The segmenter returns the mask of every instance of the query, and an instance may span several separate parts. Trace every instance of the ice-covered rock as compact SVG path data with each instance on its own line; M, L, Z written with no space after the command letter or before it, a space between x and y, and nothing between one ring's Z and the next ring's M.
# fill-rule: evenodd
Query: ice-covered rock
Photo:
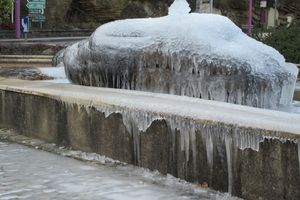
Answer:
M61 50L56 53L52 60L52 66L54 67L61 66L63 64L63 60L64 56L65 48Z
M120 20L103 25L96 30L90 38L70 46L64 53L64 62L67 76L71 82L82 85L129 89L163 93L168 93L187 96L266 108L275 108L281 105L287 105L291 103L298 71L296 66L285 62L284 57L274 49L259 42L247 36L232 22L228 18L218 15L191 13L188 3L184 0L175 0L169 11L169 16L157 18Z

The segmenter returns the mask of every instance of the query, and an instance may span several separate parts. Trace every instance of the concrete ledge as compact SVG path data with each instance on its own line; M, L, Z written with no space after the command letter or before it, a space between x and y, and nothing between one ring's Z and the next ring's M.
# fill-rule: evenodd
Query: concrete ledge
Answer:
M299 165L300 115L260 109L184 97L140 92L78 86L67 84L58 84L5 79L0 81L0 120L1 126L14 129L27 136L37 138L89 152L94 152L108 156L114 159L152 169L156 169L163 173L169 173L173 175L190 181L202 183L207 182L211 188L222 191L228 191L237 196L249 199L300 199L300 169Z

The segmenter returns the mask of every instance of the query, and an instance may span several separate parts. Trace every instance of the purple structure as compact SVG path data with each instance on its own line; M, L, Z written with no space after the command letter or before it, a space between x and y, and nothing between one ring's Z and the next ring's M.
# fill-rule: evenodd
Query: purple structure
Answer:
M248 25L247 23L248 31L248 35L251 35L252 33L252 19L253 15L252 11L253 5L253 0L248 0L249 2L248 18Z
M16 38L20 39L19 38L21 37L20 22L20 0L15 0L15 26Z

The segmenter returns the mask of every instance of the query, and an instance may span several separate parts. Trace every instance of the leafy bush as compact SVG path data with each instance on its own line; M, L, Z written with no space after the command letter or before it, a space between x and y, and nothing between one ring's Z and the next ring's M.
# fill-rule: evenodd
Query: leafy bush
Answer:
M298 64L300 63L300 22L296 22L289 26L290 27L283 26L271 31L267 33L257 32L254 35L255 39L257 39L270 46L271 46L279 51L285 57L288 62L290 62Z
M1 24L7 21L8 20L9 20L11 12L12 6L12 1L14 0L0 0L0 24Z

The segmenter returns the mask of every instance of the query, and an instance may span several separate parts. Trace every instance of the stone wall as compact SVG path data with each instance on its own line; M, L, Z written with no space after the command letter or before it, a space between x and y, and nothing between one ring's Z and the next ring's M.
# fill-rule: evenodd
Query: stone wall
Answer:
M168 7L174 0L63 0L65 1L57 0L48 0L47 3L46 16L47 20L43 28L60 29L73 29L80 28L93 30L101 24L120 19L130 18L153 17L166 15ZM215 0L214 5L223 15L227 16L237 24L240 26L247 24L247 0ZM286 14L293 14L296 18L300 19L300 0L280 0L279 3L280 19L284 22ZM254 23L258 23L260 15L259 0L254 0ZM23 16L27 15L26 1L22 1L22 14ZM188 0L193 10L195 9L196 4L196 0ZM40 24L34 24L33 28L38 29Z
M47 21L45 25L48 28L77 28L94 29L100 25L105 23L119 19L131 18L152 17L165 15L167 12L168 4L168 0L100 0L68 0L64 1L52 0L47 1L46 15Z
M48 94L42 94L35 92L29 93L16 90L12 91L0 89L0 127L11 128L24 135L35 138L89 152L95 152L121 161L159 171L164 174L168 173L191 182L208 183L209 187L225 192L230 192L235 195L246 199L277 200L283 199L296 200L300 199L300 172L297 143L275 139L264 139L259 145L259 151L248 149L242 150L236 146L234 137L235 133L249 135L285 135L282 133L252 128L239 127L235 125L202 120L196 122L198 127L202 127L195 131L195 135L186 140L184 135L188 134L190 130L182 131L176 129L172 131L165 120L155 120L147 130L136 135L124 125L123 115L116 113L107 116L95 106L87 105L65 101L60 101L61 97ZM210 141L214 143L210 147Z

